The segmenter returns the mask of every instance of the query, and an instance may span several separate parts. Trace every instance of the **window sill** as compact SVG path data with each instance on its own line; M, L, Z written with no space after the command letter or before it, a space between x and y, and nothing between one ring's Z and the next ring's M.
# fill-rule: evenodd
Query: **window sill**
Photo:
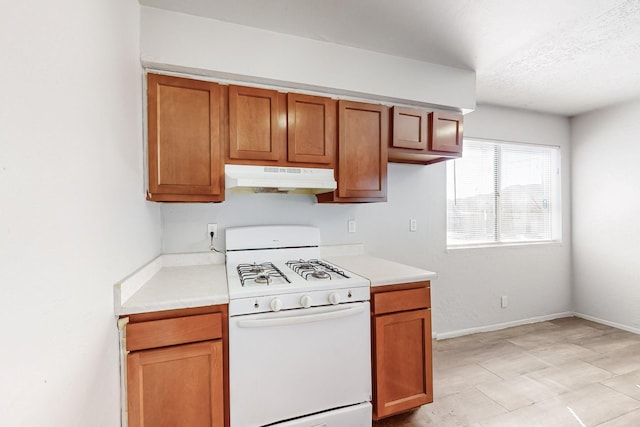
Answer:
M446 252L453 252L462 250L485 249L508 248L524 248L538 246L562 246L563 243L562 240L551 240L549 241L523 242L495 243L487 243L471 245L463 245L447 246Z

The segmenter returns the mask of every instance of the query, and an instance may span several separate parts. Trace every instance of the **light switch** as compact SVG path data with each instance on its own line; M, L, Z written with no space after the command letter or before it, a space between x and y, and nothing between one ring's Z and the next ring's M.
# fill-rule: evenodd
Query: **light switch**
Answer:
M356 231L356 223L355 219L349 219L348 222L348 232L351 233L355 233Z

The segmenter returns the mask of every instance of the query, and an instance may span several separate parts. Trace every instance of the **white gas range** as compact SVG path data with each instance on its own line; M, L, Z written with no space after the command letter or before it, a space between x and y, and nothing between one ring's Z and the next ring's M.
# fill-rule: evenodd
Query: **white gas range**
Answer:
M245 427L271 425L292 427L323 426L371 426L371 398L369 284L368 280L320 259L320 233L318 228L305 226L256 226L232 228L226 230L227 279L229 291L230 415L232 427Z

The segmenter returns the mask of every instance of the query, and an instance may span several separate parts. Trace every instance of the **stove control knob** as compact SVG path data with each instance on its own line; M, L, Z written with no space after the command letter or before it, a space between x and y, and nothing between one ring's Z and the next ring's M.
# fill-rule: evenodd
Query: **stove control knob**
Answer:
M312 298L308 295L303 295L300 300L300 305L305 308L309 308L311 306L312 302Z
M270 305L271 310L275 312L279 311L282 309L283 305L282 301L278 298L275 298L271 300Z
M334 305L339 304L341 300L341 298L340 294L336 292L333 292L329 294L329 302Z

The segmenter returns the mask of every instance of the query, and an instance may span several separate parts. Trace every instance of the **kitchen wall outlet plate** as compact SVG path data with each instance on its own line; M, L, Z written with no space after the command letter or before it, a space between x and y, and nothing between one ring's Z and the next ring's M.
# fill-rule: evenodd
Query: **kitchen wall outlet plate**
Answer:
M217 237L217 228L218 230L217 224L213 223L209 223L211 224L207 224L207 237L211 238L211 232L215 233L214 234L214 237Z
M508 296L502 296L501 299L501 307L503 308L507 308L508 306Z
M410 219L410 223L409 228L410 232L416 232L417 230L417 220L415 219Z

